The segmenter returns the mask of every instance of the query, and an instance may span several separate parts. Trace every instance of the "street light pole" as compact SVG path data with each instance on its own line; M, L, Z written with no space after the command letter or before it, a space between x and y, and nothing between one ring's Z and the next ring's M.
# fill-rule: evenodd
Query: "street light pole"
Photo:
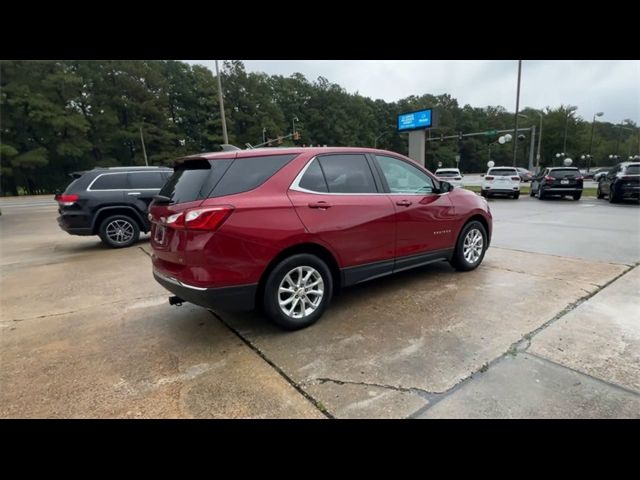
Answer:
M519 102L520 93L521 73L522 60L518 60L518 67L517 90L516 106L515 119L515 124L513 136L514 140L513 153L513 166L516 167L517 147L517 141L515 141L517 138L518 124Z
M566 152L567 150L566 145L567 141L568 125L570 116L571 117L572 113L576 111L578 107L574 107L570 106L567 110L567 114L565 126L564 140L563 147L563 151Z
M538 142L536 160L536 173L540 172L539 171L539 166L541 154L541 142L542 136L543 114L540 112L536 112L539 114L540 118L540 130L538 136Z
M144 139L143 136L142 128L140 125L139 129L142 147L144 160L145 160L145 165L148 166L148 161L147 156Z
M229 143L225 116L223 98L222 90L221 79L218 66L218 60L215 60L216 73L217 77L218 88L220 111L222 121L223 139L225 144Z
M603 114L603 112L598 112L594 114L592 122L592 126L590 139L590 143L588 155L587 160L588 158L587 172L589 172L590 166L590 161L592 154L592 149L594 133L595 121L596 116L601 117Z

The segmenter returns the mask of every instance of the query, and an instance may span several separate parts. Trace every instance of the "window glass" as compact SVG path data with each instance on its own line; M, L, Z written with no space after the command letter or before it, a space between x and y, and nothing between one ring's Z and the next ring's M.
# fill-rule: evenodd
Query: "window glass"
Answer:
M316 192L328 192L328 188L318 161L318 159L314 159L306 170L299 183L299 186L304 189Z
M383 172L391 193L427 194L433 192L434 188L434 184L432 180L428 175L406 162L395 158L377 155L376 158Z
M330 193L377 193L374 178L365 156L360 154L346 154L342 155L326 155L318 158Z
M130 188L135 189L159 189L163 186L165 182L165 178L161 172L132 172L128 174L129 178L129 182Z
M97 177L97 178L91 186L91 190L105 190L124 189L128 188L127 185L127 173L110 173L108 174L103 174Z
M255 157L239 158L235 159L222 178L214 188L208 197L216 197L244 192L254 189L261 185L275 173L297 156L297 154L288 154L286 155L272 155Z

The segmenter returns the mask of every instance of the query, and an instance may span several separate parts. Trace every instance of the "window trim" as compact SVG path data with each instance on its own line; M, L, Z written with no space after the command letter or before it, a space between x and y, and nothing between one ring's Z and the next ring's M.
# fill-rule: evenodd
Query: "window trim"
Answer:
M86 191L98 192L121 191L140 191L159 190L163 187L157 188L129 188L107 189L93 189L91 188L93 185L100 177L108 175L127 175L135 173L158 173L157 171L152 172L140 171L124 171L122 172L114 172L102 173L96 176L87 187ZM128 177L125 183L129 187ZM163 172L161 170L159 173ZM168 180L168 178L164 181Z
M380 191L381 189L376 178L376 172L371 167L367 152L343 152L333 152L331 153L325 153L312 156L300 171L289 187L289 190L319 195L347 195L352 196L375 195L388 195L384 191ZM319 192L306 189L299 185L302 178L313 161L317 159L324 177L324 171L320 162L320 157L333 156L337 156L339 155L360 155L364 157L371 171L371 172L377 192L356 193L326 192ZM328 182L326 187L329 188Z

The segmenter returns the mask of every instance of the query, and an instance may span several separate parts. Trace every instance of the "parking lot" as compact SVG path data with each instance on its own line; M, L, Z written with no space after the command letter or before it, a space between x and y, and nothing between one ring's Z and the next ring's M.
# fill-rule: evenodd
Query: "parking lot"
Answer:
M640 418L640 208L637 203L611 204L594 198L537 200L524 195L518 200L490 199L494 222L493 240L482 265L472 272L459 273L443 262L352 287L336 298L318 324L293 333L283 332L257 314L214 313L192 305L168 306L168 293L152 278L148 237L129 249L109 250L95 237L73 237L61 231L56 223L57 205L50 196L0 199L1 319L0 418L95 418L510 418Z

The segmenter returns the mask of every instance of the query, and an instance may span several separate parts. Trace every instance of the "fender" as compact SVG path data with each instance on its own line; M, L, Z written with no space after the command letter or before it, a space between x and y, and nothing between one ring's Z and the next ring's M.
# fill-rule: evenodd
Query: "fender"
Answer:
M134 208L130 206L124 205L114 205L112 206L103 207L97 210L93 216L91 228L91 231L95 231L95 226L96 220L103 211L112 210L128 210L132 212L134 217L138 220L140 224L143 228L140 230L148 231L148 221L142 217L139 211Z

